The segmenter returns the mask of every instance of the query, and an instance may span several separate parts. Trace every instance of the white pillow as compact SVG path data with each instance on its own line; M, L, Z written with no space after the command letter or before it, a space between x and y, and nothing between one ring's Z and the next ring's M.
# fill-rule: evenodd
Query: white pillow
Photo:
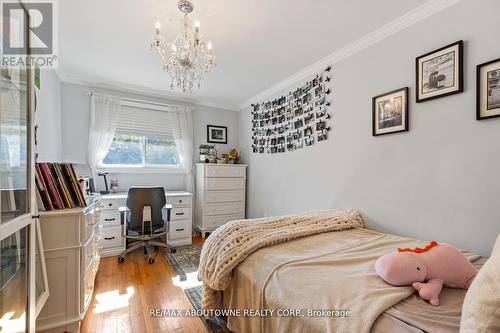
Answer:
M466 293L463 305L460 329L461 333L496 333L500 332L500 234L499 234L490 257L480 270Z

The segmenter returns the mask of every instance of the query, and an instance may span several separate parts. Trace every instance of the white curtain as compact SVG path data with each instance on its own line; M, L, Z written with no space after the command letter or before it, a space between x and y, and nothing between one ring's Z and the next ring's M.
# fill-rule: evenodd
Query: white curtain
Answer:
M91 101L91 119L89 136L88 155L88 162L93 171L102 161L105 157L112 143L116 131L118 116L121 106L121 98L114 96L96 94L92 94Z
M194 194L194 181L193 158L193 132L192 109L185 107L176 107L175 111L169 112L170 122L172 122L178 130L175 131L174 136L180 160L181 167L185 173L186 190Z

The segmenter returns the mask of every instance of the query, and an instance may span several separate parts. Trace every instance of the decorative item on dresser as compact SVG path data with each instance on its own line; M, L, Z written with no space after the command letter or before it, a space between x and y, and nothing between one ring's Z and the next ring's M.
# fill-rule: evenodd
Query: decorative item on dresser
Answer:
M102 195L102 209L100 221L102 231L101 246L102 244L101 255L102 257L118 255L125 250L125 240L122 236L122 227L120 223L120 215L118 208L126 205L127 193L122 191L121 193ZM172 205L171 218L167 240L167 244L173 246L179 246L190 245L192 241L192 194L188 192L178 191L166 191L167 203Z
M201 232L202 237L206 237L206 233L211 232L220 226L230 221L245 218L245 200L246 178L246 165L230 164L208 164L198 163L196 167L196 202L197 206L196 213L196 229Z
M46 212L40 212L40 223L50 292L48 300L37 318L37 332L79 332L80 323L83 319L92 298L95 278L99 265L100 258L99 251L100 227L99 223L100 209L99 196L88 197L88 206L81 208L77 208Z

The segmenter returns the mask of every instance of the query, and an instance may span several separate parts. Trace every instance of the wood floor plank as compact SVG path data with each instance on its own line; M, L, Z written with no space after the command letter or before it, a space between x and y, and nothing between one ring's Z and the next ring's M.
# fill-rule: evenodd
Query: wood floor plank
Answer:
M144 256L141 248L126 256L126 260L123 264L119 264L116 257L102 258L96 280L94 296L81 326L81 333L107 332L125 333L159 332L163 333L208 332L199 318L187 317L150 317L150 309L193 309L182 288L175 286L173 280L176 275L164 257L157 251L154 264L150 265ZM193 238L193 243L202 243L202 238Z

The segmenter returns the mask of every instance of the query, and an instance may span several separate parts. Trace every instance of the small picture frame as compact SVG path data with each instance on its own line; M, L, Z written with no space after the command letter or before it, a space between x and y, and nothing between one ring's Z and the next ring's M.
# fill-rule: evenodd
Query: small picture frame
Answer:
M500 58L478 65L477 68L477 80L476 84L477 94L476 93L477 107L476 116L477 120L481 120L496 117L500 117Z
M408 111L409 107L408 98L409 87L404 87L372 98L372 135L376 136L393 133L404 132L409 130L409 120Z
M207 125L207 141L208 143L212 143L227 144L227 127L223 126Z
M461 40L454 43L423 55L416 59L416 102L419 103L438 98L463 92L463 41Z

